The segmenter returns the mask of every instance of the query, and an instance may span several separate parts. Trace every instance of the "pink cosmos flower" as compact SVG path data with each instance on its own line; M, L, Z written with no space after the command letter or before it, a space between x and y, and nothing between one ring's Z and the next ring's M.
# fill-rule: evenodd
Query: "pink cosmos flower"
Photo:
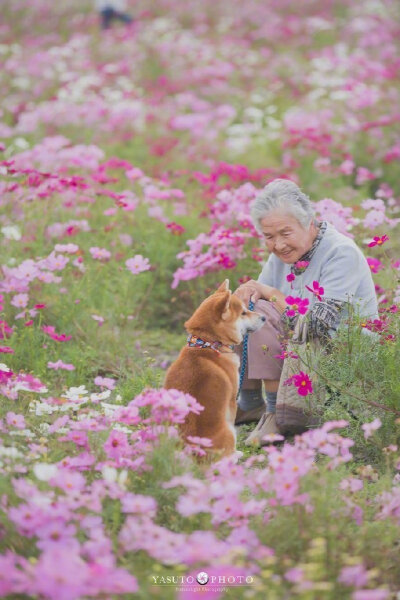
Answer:
M135 255L134 257L127 260L125 264L129 271L134 274L138 274L151 268L151 266L148 258L145 258L141 255Z
M212 440L208 438L201 437L195 436L187 436L186 438L189 443L195 444L206 447L212 447Z
M70 243L68 244L56 244L54 248L56 252L64 253L73 254L77 253L79 249L79 246L75 244Z
M362 427L364 434L365 439L368 439L373 433L375 431L381 427L382 423L380 419L376 417L372 422L366 423L363 424Z
M122 245L126 246L128 247L132 245L133 241L133 239L131 235L122 233L124 234L119 234L119 239Z
M102 326L105 320L104 318L98 315L92 314L91 316L94 320L98 322L98 326Z
M111 258L111 253L107 250L103 248L96 247L92 247L89 249L90 255L91 253L92 258L102 261L107 261Z
M292 583L299 583L303 581L305 576L304 571L302 568L296 567L294 567L290 569L283 575L285 579Z
M386 234L381 237L377 236L374 236L373 240L369 243L367 244L369 248L370 247L379 246L383 244L390 239L389 238Z
M87 582L89 579L89 567L76 551L72 552L68 546L61 545L42 552L35 566L34 573L35 580L32 584L37 595L50 599L67 600L76 600L85 596L87 592Z
M345 175L349 175L353 172L355 164L352 160L348 159L344 161L343 161L339 167L339 171Z
M78 447L82 447L89 451L90 450L88 436L86 431L77 431L73 430L68 432L67 434L63 436L58 438L58 441L70 441L74 443Z
M53 486L55 486L67 492L82 491L86 486L86 480L84 476L72 468L72 461L70 469L60 469L55 476L50 479L49 483ZM77 457L73 457L76 459Z
M10 348L12 347L4 346L0 346L0 353L5 353L12 354L14 353L14 349Z
M367 182L367 181L376 179L376 175L364 167L359 167L357 170L356 181L356 185L362 185Z
M338 581L346 585L358 588L363 586L368 583L368 576L367 572L365 568L362 564L356 564L358 565L348 566L342 568L339 576Z
M6 420L7 424L12 426L18 429L24 429L26 426L25 420L23 415L21 414L17 414L13 412L9 411L6 416Z
M352 600L384 600L388 599L391 595L390 591L386 589L381 589L369 589L359 590L355 591L352 595Z
M36 545L43 551L52 551L53 548L60 547L71 547L72 552L78 544L78 543L75 537L76 531L76 527L71 524L67 524L60 519L52 519L51 521L44 524L35 530L35 534L39 539Z
M343 490L347 490L351 492L352 493L354 493L362 489L363 489L363 482L361 479L355 478L344 478L340 483L339 487Z
M122 457L129 456L132 452L132 448L129 443L127 436L124 432L113 430L110 434L107 440L103 445L104 450L109 458L114 459L118 459Z
M61 369L64 370L71 371L75 370L75 366L73 364L65 363L61 360L56 361L58 362L53 362L49 361L46 366L51 369L57 370Z
M324 294L324 288L321 286L320 286L318 281L313 281L313 287L311 288L312 287L306 285L305 287L316 296L319 301L323 300L322 299L322 295Z
M101 377L102 376L97 376L94 380L95 385L102 387L104 387L112 391L115 387L115 380L111 378Z
M191 412L198 414L205 408L190 395L174 389L164 389L162 388L158 390L152 389L147 389L129 403L127 407L136 406L136 407L149 406L151 410L151 417L148 419L143 419L143 423L154 422L159 424L167 421L174 423L183 423L187 415Z
M62 254L56 255L57 254L53 251L48 257L44 259L40 262L40 266L50 271L59 271L63 270L68 263L70 259Z
M18 308L24 308L27 306L29 298L28 294L22 293L14 296L11 301L10 304Z
M147 496L139 494L134 494L130 492L126 492L121 499L121 508L122 512L127 513L135 513L148 516L155 517L157 512L157 503L155 499L151 496Z
M285 299L286 303L292 307L286 312L287 316L292 317L296 316L296 314L306 314L308 310L309 301L307 298L303 299L299 297L287 296Z

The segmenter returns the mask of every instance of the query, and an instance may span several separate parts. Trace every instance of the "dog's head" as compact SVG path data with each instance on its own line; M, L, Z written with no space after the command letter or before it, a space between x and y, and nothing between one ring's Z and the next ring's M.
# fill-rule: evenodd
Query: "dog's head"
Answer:
M205 299L189 320L185 324L187 331L191 333L207 340L218 340L224 344L233 345L240 344L247 333L260 329L265 321L265 317L255 312L250 311L239 298L230 291L229 286L229 281L227 278L216 291L215 293Z

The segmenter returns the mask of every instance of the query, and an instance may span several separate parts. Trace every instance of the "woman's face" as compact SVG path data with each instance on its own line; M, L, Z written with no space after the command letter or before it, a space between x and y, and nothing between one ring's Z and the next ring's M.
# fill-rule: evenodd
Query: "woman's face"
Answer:
M270 212L268 216L261 220L262 232L264 236L268 251L273 253L283 262L289 264L295 263L310 249L317 234L317 229L313 222L306 229L299 223L296 218L289 214L280 212Z

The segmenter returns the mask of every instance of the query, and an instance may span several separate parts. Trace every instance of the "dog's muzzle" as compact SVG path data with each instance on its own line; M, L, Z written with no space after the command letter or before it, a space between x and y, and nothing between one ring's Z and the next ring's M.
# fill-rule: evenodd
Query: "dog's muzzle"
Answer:
M264 325L266 321L266 317L261 315L259 315L257 319L254 323L249 323L246 327L246 333L249 333L257 331Z

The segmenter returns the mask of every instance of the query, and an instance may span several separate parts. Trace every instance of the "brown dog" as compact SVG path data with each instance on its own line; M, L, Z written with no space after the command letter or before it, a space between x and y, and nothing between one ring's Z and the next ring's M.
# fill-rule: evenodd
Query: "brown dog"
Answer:
M189 435L210 438L213 444L212 452L218 454L218 458L232 454L235 450L236 442L236 433L234 427L237 405L239 358L232 347L241 343L245 334L260 329L266 318L248 310L240 299L229 291L229 280L225 280L215 293L205 299L189 320L184 325L189 334L187 346L182 349L178 358L167 371L164 387L178 389L193 396L205 408L199 415L190 412L181 428L181 433L184 438Z

